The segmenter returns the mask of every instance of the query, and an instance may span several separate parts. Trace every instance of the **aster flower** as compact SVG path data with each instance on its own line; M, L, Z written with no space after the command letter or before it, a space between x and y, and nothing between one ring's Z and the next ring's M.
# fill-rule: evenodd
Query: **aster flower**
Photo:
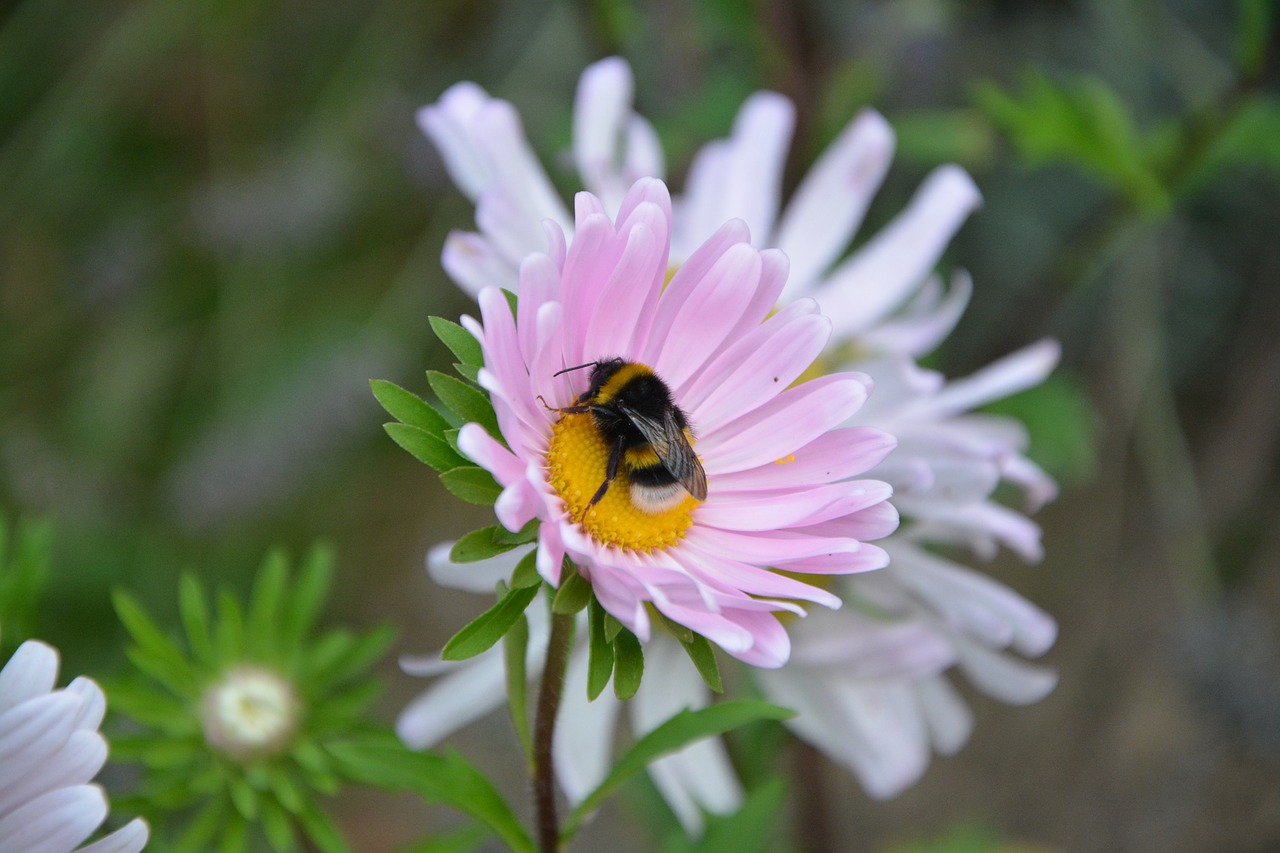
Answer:
M763 91L744 103L729 137L704 146L691 165L684 193L673 201L671 264L677 268L725 218L745 220L758 245L780 248L790 260L791 272L778 300L814 297L833 318L833 336L823 360L827 366L861 371L873 377L877 392L850 422L883 429L898 437L900 446L871 473L892 484L905 524L884 543L894 562L883 573L846 578L831 589L856 607L798 622L791 629L797 645L796 664L761 677L775 702L805 706L789 726L852 769L876 796L892 796L920 776L932 749L951 753L968 738L969 712L940 674L957 665L980 689L1006 702L1035 702L1053 688L1054 675L1002 653L1038 656L1053 644L1057 628L1050 617L1003 586L929 549L969 549L987 560L1003 545L1028 560L1041 559L1039 528L1026 517L1057 494L1052 479L1025 457L1026 431L1017 420L974 413L975 408L1042 382L1058 361L1057 343L1043 340L957 383L915 364L949 335L965 309L972 289L967 275L956 273L947 287L933 271L951 236L982 200L970 177L955 165L931 172L905 210L853 254L844 254L892 160L893 130L875 111L864 110L837 136L784 205L781 190L782 169L794 122L794 108L784 97ZM444 265L460 286L474 294L482 282L515 287L520 259L542 239L531 223L546 219L571 227L565 210L525 140L514 108L471 83L460 83L418 114L421 127L436 143L460 188L476 202L478 232L451 234L444 253ZM607 211L617 210L623 188L640 175L663 175L663 157L651 125L632 110L633 81L626 63L614 57L589 66L580 80L574 118L573 163L585 187L598 195ZM991 498L1001 482L1023 490L1025 511L1013 510ZM810 687L812 702L788 701L795 685ZM831 637L847 636L837 655ZM840 739L851 728L867 736ZM864 649L884 650L878 661Z
M570 804L576 806L607 776L616 725L625 706L633 735L639 738L683 708L704 708L710 703L710 691L673 637L659 632L646 648L646 667L663 677L642 679L632 700L624 703L607 691L590 701L588 690L589 656L586 641L579 641L570 660L553 750L557 779ZM407 705L397 720L397 732L407 745L420 750L435 746L459 728L499 708L505 701L502 650L493 648L467 661L444 661L439 655L403 656L400 665L411 675L436 678L433 684ZM704 828L703 812L729 813L742 804L742 788L719 741L705 739L649 764L646 771L687 832L697 837ZM521 548L483 561L456 563L449 558L452 542L433 547L426 564L432 580L443 586L490 594L495 584L511 576L517 564L531 549ZM545 658L547 627L545 602L536 601L528 610L527 675L539 677ZM578 636L585 638L585 625L579 624Z
M313 631L327 595L334 560L331 551L318 547L309 554L302 571L292 577L284 554L274 553L265 559L247 608L226 592L219 594L214 616L205 590L192 576L183 577L179 602L186 643L172 641L131 596L117 592L114 605L134 643L126 650L142 677L112 686L112 697L124 715L136 722L141 733L118 744L123 757L143 765L138 798L159 815L182 813L185 819L173 845L180 850L244 849L251 835L261 832L274 850L296 850L305 838L315 849L340 853L348 848L317 802L320 795L332 796L348 781L379 782L368 754L387 755L378 741L396 741L361 718L377 697L377 685L362 676L393 639L385 627L357 637L343 630Z
M108 744L98 731L107 704L99 686L86 677L75 678L66 688L54 689L58 671L58 651L40 641L28 640L21 645L0 671L0 850L33 853L138 853L148 841L148 827L140 818L92 844L79 846L105 821L109 804L103 790L90 782L106 761Z
M552 222L548 227L550 254L533 254L522 263L517 313L497 287L480 291L482 324L463 318L485 353L479 381L491 394L502 441L474 422L461 428L457 444L464 454L490 472L503 488L494 511L509 532L539 519L536 570L551 585L560 586L567 556L605 610L645 642L651 636L649 606L750 664L776 667L785 661L789 645L777 612L804 612L798 601L840 606L836 596L796 579L797 574L851 573L884 566L884 552L861 541L885 536L898 524L883 482L851 479L882 459L894 441L873 428L838 429L865 401L870 383L860 374L834 374L791 387L826 344L828 325L811 301L799 301L769 318L787 268L781 253L753 249L743 223L731 220L666 282L670 209L666 187L648 178L637 183L623 200L615 222L591 194L579 193L572 245ZM659 377L693 427L693 446L708 483L705 502L687 494L666 508L636 503L622 470L615 486L602 490L611 449L594 416L569 409L584 400L588 381L573 367L616 358Z

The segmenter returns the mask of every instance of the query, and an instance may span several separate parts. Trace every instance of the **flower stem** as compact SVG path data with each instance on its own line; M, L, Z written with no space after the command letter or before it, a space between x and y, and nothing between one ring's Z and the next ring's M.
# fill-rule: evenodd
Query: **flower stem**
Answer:
M560 850L559 827L556 811L552 747L556 720L575 626L573 616L553 613L543 676L537 703L534 737L534 754L533 785L538 827L539 850L543 853L556 853Z

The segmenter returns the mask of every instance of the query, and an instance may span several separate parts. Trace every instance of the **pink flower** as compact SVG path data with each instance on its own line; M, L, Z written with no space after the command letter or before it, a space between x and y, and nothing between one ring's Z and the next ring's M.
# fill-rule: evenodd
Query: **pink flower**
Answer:
M886 536L898 523L883 482L855 478L889 453L894 441L878 429L842 427L866 400L870 384L863 374L837 373L791 387L828 343L830 323L805 299L769 316L786 278L786 260L779 252L752 248L745 225L732 220L693 254L667 282L670 200L661 181L639 181L623 199L615 221L590 193L577 196L575 235L570 245L554 222L546 225L551 253L531 255L522 263L515 316L501 290L487 287L478 294L483 324L463 318L485 352L480 382L491 394L502 436L490 436L478 423L465 426L458 437L461 450L493 474L504 489L494 508L501 524L514 531L539 518L537 569L550 584L560 584L563 558L570 557L604 608L645 641L650 637L649 605L752 665L779 666L787 659L789 644L778 611L804 612L800 601L839 607L838 597L795 576L845 574L883 567L885 552L862 541ZM692 448L708 481L705 501L686 494L668 509L636 504L620 477L597 504L591 500L603 482L610 448L591 415L560 411L582 400L591 371L570 369L614 358L646 367L663 382L692 427Z
M971 723L968 710L944 678L954 666L985 693L1014 704L1039 700L1053 688L1056 676L1015 656L1039 656L1053 644L1057 627L1050 616L978 571L934 554L927 547L967 548L985 560L1005 546L1030 562L1041 558L1040 528L1026 516L1057 495L1054 481L1026 457L1027 433L1021 422L974 411L980 406L1041 383L1058 362L1058 344L1041 340L957 382L915 364L952 332L973 292L969 276L957 271L947 284L933 271L950 238L982 200L973 180L956 165L932 171L906 208L850 255L847 249L891 163L895 134L881 115L866 109L843 129L784 204L781 175L794 122L794 107L782 96L762 91L746 100L728 137L705 145L693 161L683 193L673 201L671 265L678 268L728 218L744 220L758 246L783 250L791 266L779 303L812 297L832 319L833 334L823 359L829 368L856 370L872 377L877 391L847 424L874 427L898 437L898 447L870 474L892 484L904 525L881 544L892 558L890 567L871 575L849 576L830 589L847 602L878 601L876 620L853 606L790 624L796 655L786 668L760 676L771 700L802 711L788 725L856 773L875 796L892 796L920 777L933 750L950 754L966 741ZM440 149L456 182L477 205L477 232L451 234L444 253L444 264L457 283L474 295L484 282L517 288L520 259L543 244L538 222L549 219L571 234L573 222L526 141L515 109L472 83L460 83L419 113L419 123ZM663 155L651 125L632 108L633 82L627 63L614 57L594 64L582 74L575 104L572 161L582 182L610 213L619 209L625 188L639 177L664 175ZM1025 505L1017 510L992 499L1002 481L1022 490Z
M90 783L107 759L107 743L97 730L107 707L102 690L89 678L76 678L65 688L53 690L58 670L58 654L52 647L37 641L24 642L0 671L0 850L51 853L138 853L148 840L148 828L139 818L113 833L84 847L78 846L102 824L109 810L104 790Z

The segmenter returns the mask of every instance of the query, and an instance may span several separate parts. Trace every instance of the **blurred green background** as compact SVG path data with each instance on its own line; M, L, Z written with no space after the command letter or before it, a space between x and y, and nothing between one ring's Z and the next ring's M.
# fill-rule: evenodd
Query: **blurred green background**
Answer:
M898 155L861 237L895 213L933 165L957 161L973 173L986 198L945 259L972 272L976 296L955 335L930 362L957 377L1046 334L1062 340L1065 364L1046 387L1003 405L1032 425L1035 456L1064 483L1064 497L1041 513L1047 557L1039 568L1000 558L990 571L1059 618L1062 638L1047 659L1062 672L1059 689L1036 707L1013 709L977 698L977 733L959 757L938 760L920 784L890 804L872 803L849 776L802 749L794 760L826 781L822 826L801 825L802 849L886 850L931 837L949 849L1259 851L1280 849L1280 75L1280 16L1269 2L1109 0L843 2L718 0L702 3L326 0L82 2L24 0L0 7L0 508L10 519L49 519L54 546L34 623L7 626L5 653L28 631L60 647L67 675L116 673L125 663L108 590L129 588L155 613L172 618L181 570L242 590L271 544L299 553L320 537L339 550L337 621L396 624L404 653L436 649L482 602L429 585L421 561L428 546L487 522L486 513L449 498L434 475L388 440L367 380L384 377L424 393L423 369L448 363L425 318L471 310L437 261L447 231L472 226L471 210L414 124L414 110L464 78L516 103L535 146L566 192L574 188L565 159L574 84L586 63L617 52L636 70L638 107L662 134L675 187L696 145L726 132L743 97L761 87L785 92L800 108L791 182L860 106L877 106L899 131ZM451 820L412 801L368 793L335 805L355 850L392 851ZM616 851L649 849L642 795L608 808L592 830ZM505 720L492 719L461 741L482 766L498 766L514 744ZM386 720L420 687L387 661Z

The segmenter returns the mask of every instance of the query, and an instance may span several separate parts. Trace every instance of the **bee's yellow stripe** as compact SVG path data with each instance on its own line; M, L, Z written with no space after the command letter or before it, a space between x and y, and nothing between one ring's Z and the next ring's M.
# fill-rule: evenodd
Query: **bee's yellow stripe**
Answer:
M662 464L654 449L649 444L641 447L630 449L625 452L625 460L628 466L633 469L644 468Z
M622 389L631 381L639 377L653 375L653 371L645 365L638 363L626 363L600 388L593 402L601 405L606 404L620 393Z

